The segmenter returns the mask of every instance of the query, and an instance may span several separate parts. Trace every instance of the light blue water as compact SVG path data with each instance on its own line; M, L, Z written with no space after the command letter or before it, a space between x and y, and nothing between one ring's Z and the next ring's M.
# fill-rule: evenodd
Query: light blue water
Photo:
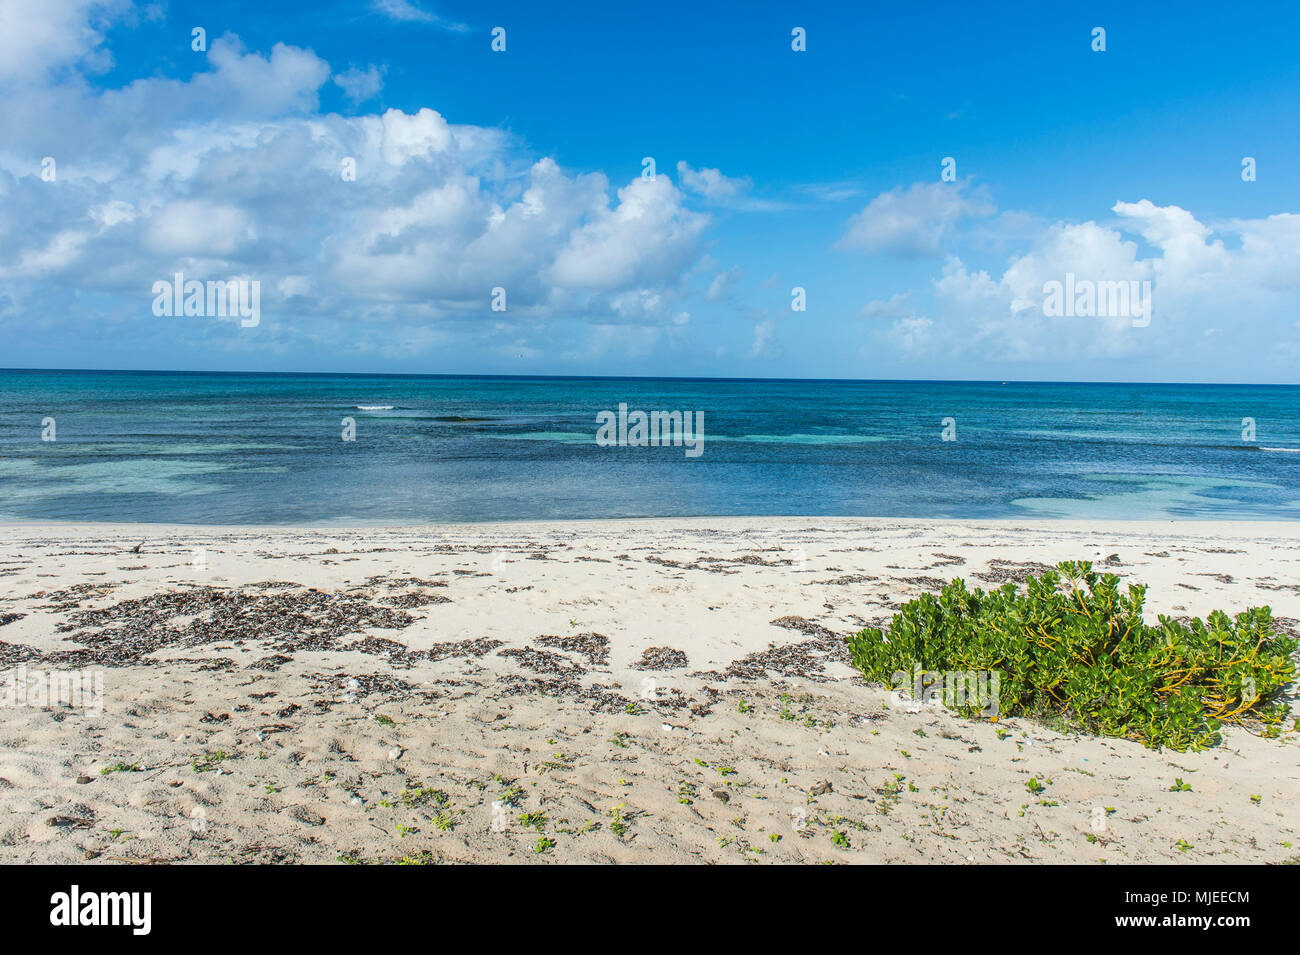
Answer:
M74 372L0 372L0 518L209 523L379 523L701 515L791 514L863 516L1300 519L1300 454L1281 449L1300 449L1300 387L998 383L396 377ZM631 409L703 412L704 453L689 459L681 447L600 447L595 416L622 403ZM55 418L56 441L42 441L42 418ZM956 441L940 439L945 417L956 419ZM356 441L341 440L345 416L356 421ZM1243 441L1242 418L1256 421L1256 438Z

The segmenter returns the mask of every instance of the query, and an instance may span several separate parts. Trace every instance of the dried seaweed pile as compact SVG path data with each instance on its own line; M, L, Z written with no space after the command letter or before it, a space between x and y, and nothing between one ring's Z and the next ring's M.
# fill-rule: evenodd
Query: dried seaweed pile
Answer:
M504 658L517 658L520 665L539 673L563 677L585 675L588 670L560 654L531 647L500 650L497 655Z
M526 694L570 698L581 704L589 704L593 712L615 713L625 711L632 702L629 698L617 692L613 687L601 684L583 685L573 674L549 679L537 679L508 673L499 680L504 689L498 694L504 697Z
M545 635L538 637L536 642L543 646L549 646L570 653L580 653L585 656L591 666L602 667L608 664L610 640L605 636L594 632L586 632L578 634L561 636Z
M751 654L729 665L719 678L757 680L767 679L769 671L785 677L800 677L816 682L826 681L825 665L828 661L850 663L851 659L844 638L822 626L799 616L787 616L771 621L772 625L799 631L810 638L797 643L774 647L766 651Z
M641 670L665 670L683 668L688 665L687 655L682 651L669 647L653 647L645 650L637 663L633 664L633 668Z
M738 573L740 566L787 567L795 565L795 560L791 558L777 558L767 561L754 552L740 557L720 557L704 555L691 562L687 563L654 555L645 558L645 562L673 569L701 570L713 573L730 574Z
M235 589L201 586L178 591L162 592L103 608L71 611L68 622L59 627L84 648L45 655L42 662L81 666L123 666L148 664L147 655L168 646L195 647L216 644L264 643L280 654L303 650L337 649L339 637L372 629L404 629L417 619L402 610L388 608L355 593L328 593L314 589L293 588Z
M971 576L983 581L999 585L1009 582L1020 584L1026 583L1031 577L1053 569L1049 566L1038 562L1021 562L998 559L991 559L988 564L988 572L975 572Z

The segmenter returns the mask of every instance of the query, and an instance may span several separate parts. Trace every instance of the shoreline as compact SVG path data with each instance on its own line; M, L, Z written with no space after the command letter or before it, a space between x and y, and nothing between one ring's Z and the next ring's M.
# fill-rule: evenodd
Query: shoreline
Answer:
M207 533L239 532L267 534L349 532L446 532L479 529L517 529L649 526L676 523L686 525L728 525L743 522L765 522L776 524L827 522L867 529L886 525L925 526L940 524L972 529L1055 529L1093 532L1111 528L1135 532L1165 532L1182 527L1236 536L1232 531L1294 531L1300 542L1300 520L1169 519L1047 518L988 518L766 515L609 517L515 521L481 521L410 523L213 524L164 522L50 520L0 520L0 533L12 530L43 528L64 531L79 529L102 530L123 529Z

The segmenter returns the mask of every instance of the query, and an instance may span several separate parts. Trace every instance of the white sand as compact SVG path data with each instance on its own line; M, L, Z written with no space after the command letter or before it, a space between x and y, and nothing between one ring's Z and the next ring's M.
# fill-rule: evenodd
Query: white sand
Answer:
M344 854L370 861L823 861L1278 862L1300 854L1300 737L1265 740L1229 727L1222 746L1199 754L1149 751L1139 743L1064 735L1023 719L975 723L929 707L909 713L842 663L838 636L887 621L899 603L957 575L986 588L990 561L1120 560L1106 569L1149 585L1148 610L1186 616L1267 604L1292 628L1300 614L1300 545L1295 524L1008 522L717 518L316 530L29 524L0 526L0 615L23 614L0 627L0 668L51 669L45 655L84 648L102 629L59 630L82 611L167 593L188 596L200 622L238 591L248 600L224 611L234 630L164 644L138 658L102 666L117 637L58 667L103 671L103 710L25 705L0 709L0 861L333 861ZM314 614L340 600L352 609L307 637L291 612L306 588L317 588ZM684 652L685 667L633 668L648 647ZM572 648L600 643L538 640L596 633L609 639L607 663ZM407 627L335 626L371 613L411 614ZM138 633L156 636L192 623L163 614ZM776 649L767 662L716 678L739 660ZM401 610L411 595L449 599ZM469 640L453 655L423 652ZM515 786L515 806L493 808ZM1026 786L1032 777L1047 785L1037 797ZM119 762L137 769L100 775ZM1176 777L1193 790L1170 792Z

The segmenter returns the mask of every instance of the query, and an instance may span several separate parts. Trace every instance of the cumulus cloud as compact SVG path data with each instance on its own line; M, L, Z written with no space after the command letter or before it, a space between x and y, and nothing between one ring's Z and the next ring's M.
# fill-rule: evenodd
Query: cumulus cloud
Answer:
M112 59L102 48L105 32L111 24L129 14L132 8L129 0L42 0L38 6L25 0L0 0L0 80L38 82L57 69L77 64L90 71L98 72L111 66Z
M403 166L409 161L429 158L435 154L447 151L452 146L452 134L448 122L437 112L426 107L410 115L395 109L387 110L380 120L381 130L374 129L373 121L365 124L368 135L377 133L381 136L382 154L385 161L392 166Z
M984 269L971 273L957 256L949 256L946 260L940 276L931 282L939 295L950 302L967 305L987 303L999 294L999 286Z
M618 191L618 203L612 207L597 209L587 222L570 235L548 273L558 285L575 288L607 289L641 283L686 270L697 251L699 236L708 221L707 216L689 211L683 206L681 194L666 177L638 178Z
M927 256L940 254L942 242L963 218L991 216L995 209L981 192L971 190L967 181L953 183L915 183L907 189L900 187L878 195L850 220L846 231L837 244L837 248L903 256Z
M1152 261L1140 259L1136 242L1125 239L1119 231L1102 227L1092 221L1079 224L1058 224L1051 227L1032 250L1014 261L1002 276L1001 285L1010 297L1010 308L1014 311L1041 308L1044 296L1044 284L1054 281L1064 282L1068 274L1092 281L1149 280L1152 275Z
M1296 267L1300 258L1300 215L1283 213L1256 220L1231 220L1223 225L1223 230L1238 237L1240 242L1239 259L1251 262L1252 276L1262 290L1293 293L1300 287L1300 270Z
M225 258L233 257L240 248L256 236L249 214L236 206L208 200L177 200L164 205L149 216L144 241L145 246L154 252L174 256L207 256Z
M1077 360L1189 355L1195 343L1228 324L1236 337L1252 339L1276 334L1272 318L1292 305L1300 280L1300 216L1288 214L1209 225L1177 205L1161 206L1144 199L1114 204L1112 222L1055 223L1041 229L1024 251L1012 256L1000 274L968 267L959 257L950 255L931 284L936 303L935 319L922 319L907 308L905 293L868 304L862 314L895 319L890 338L901 351L958 354L984 361L1040 361L1068 355ZM1132 315L1111 313L1088 317L1046 315L1043 308L1047 283L1067 283L1150 283L1152 302L1151 325L1135 327Z
M151 77L99 92L75 78L31 89L0 114L0 296L8 316L35 308L70 327L127 325L150 313L152 283L180 271L199 280L245 275L261 281L263 321L258 333L285 343L355 340L357 324L389 326L392 339L434 347L439 338L413 331L440 321L473 322L484 329L557 315L595 325L682 328L689 322L686 281L700 259L709 216L687 208L685 195L668 177L636 178L616 189L602 173L571 173L549 158L530 157L506 134L495 128L453 123L432 107L352 116L319 113L319 90L332 78L355 100L365 99L380 81L375 67L336 74L312 51L277 43L268 54L245 50L236 36L212 41L204 69L185 81ZM46 51L45 61L66 63L96 47L91 35L73 49ZM42 179L41 158L48 154L58 163L55 181ZM506 312L491 312L492 289L505 289Z

